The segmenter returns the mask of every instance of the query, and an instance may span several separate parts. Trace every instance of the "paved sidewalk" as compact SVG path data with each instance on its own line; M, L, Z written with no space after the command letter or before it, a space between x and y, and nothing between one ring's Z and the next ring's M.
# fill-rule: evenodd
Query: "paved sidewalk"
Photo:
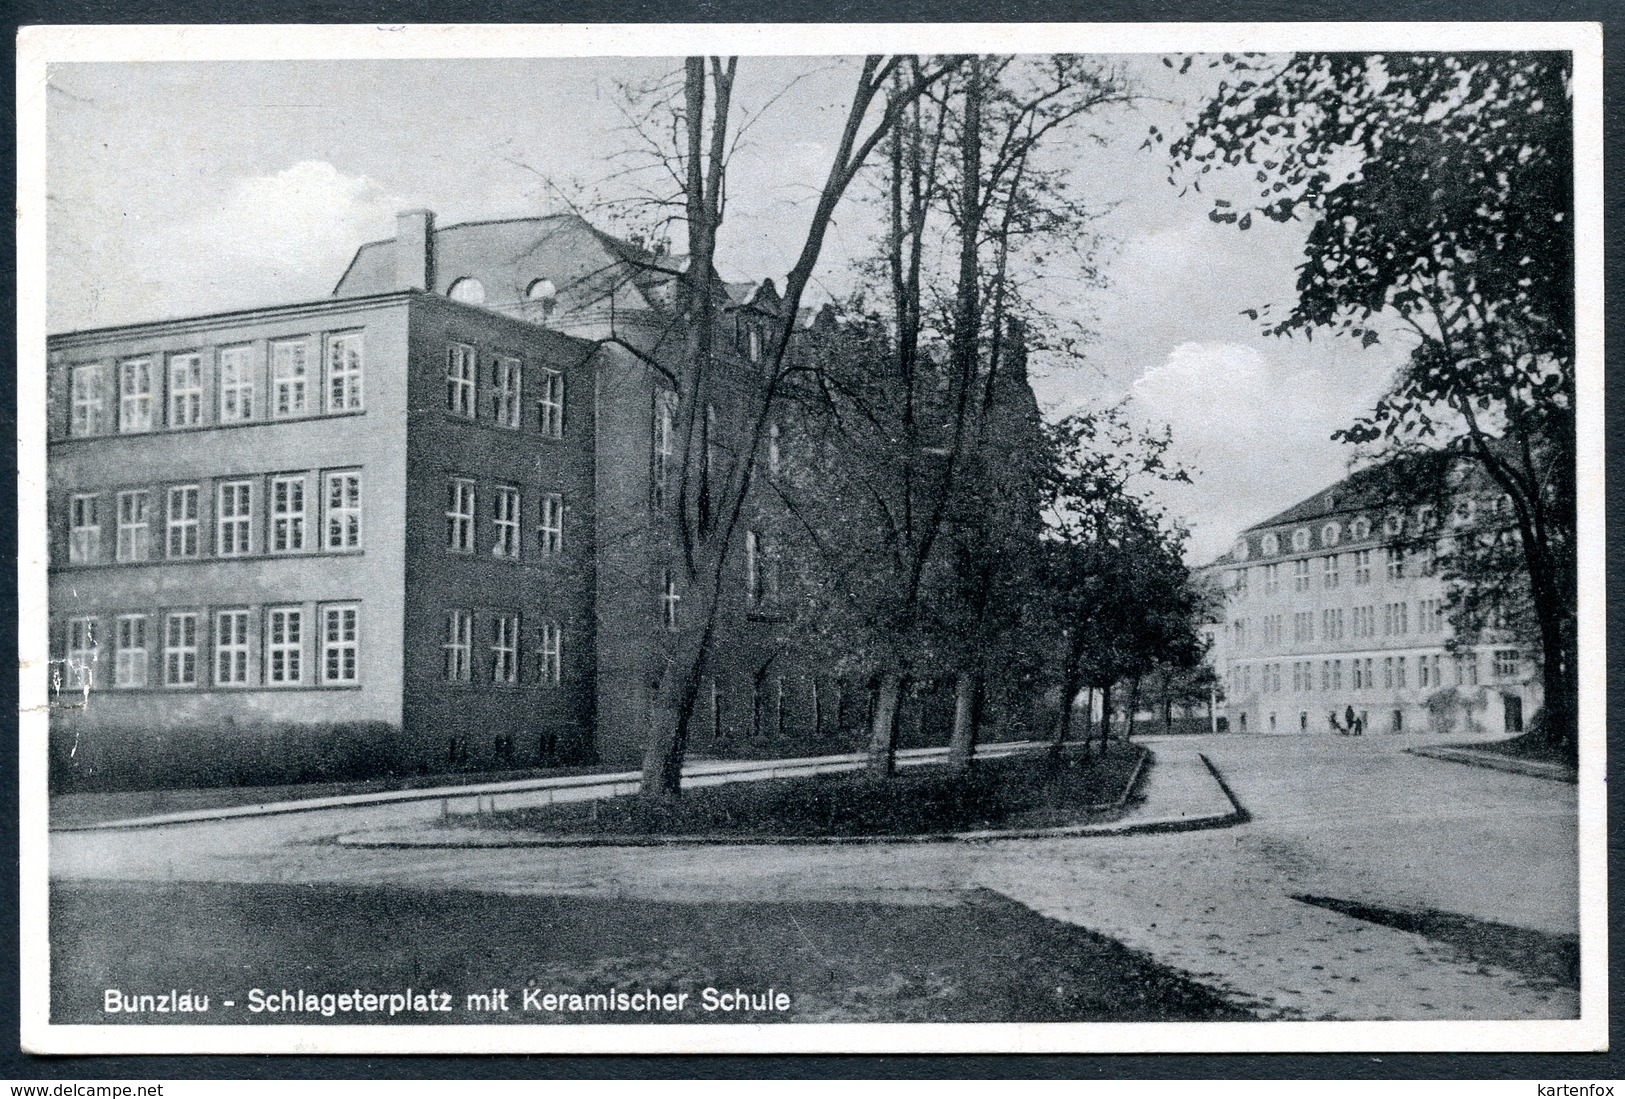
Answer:
M1446 745L1409 748L1410 754L1573 784L1578 782L1578 769L1564 764L1518 758L1494 752Z

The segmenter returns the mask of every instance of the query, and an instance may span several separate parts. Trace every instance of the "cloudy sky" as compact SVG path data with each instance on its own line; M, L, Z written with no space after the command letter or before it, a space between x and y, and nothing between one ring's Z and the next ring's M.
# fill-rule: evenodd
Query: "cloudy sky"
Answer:
M618 59L77 64L51 66L48 100L48 326L56 331L326 296L361 242L392 236L395 211L419 205L433 209L442 223L556 211L574 182L591 184L615 170L610 154L627 143L616 82L657 78L672 68L668 60ZM1382 343L1366 351L1347 341L1268 338L1241 311L1289 301L1305 226L1257 226L1245 233L1208 221L1208 200L1225 186L1180 198L1161 154L1140 148L1150 125L1174 130L1207 85L1199 67L1183 79L1150 57L1122 58L1140 93L1134 104L1090 122L1105 144L1077 141L1058 150L1100 216L1106 289L1086 289L1057 272L1052 299L1095 320L1099 334L1082 364L1034 369L1040 401L1051 410L1128 398L1135 416L1172 427L1177 457L1196 472L1196 483L1163 496L1192 529L1194 561L1221 553L1237 532L1345 474L1350 454L1328 436L1366 407L1384 384L1400 352ZM746 59L739 68L741 106L761 113L732 167L728 224L718 265L729 278L782 277L793 263L815 182L822 179L855 71L851 59ZM863 215L846 210L826 247L822 288L837 294L868 235Z

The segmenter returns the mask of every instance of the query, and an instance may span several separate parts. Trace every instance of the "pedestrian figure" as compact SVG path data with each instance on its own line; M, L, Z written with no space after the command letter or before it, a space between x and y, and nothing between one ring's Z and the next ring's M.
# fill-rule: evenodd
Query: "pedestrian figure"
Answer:
M1356 724L1356 715L1350 704L1345 711L1345 724L1351 735L1360 735Z

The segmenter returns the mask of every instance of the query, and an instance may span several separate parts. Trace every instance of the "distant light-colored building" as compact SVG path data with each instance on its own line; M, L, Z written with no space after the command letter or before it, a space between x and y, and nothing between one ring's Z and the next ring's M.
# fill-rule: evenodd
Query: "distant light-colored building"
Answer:
M1223 612L1211 627L1211 661L1225 692L1217 713L1230 731L1273 733L1456 731L1466 734L1521 730L1541 699L1539 669L1526 648L1505 632L1488 632L1477 645L1451 652L1446 586L1434 572L1431 551L1414 552L1420 530L1437 531L1437 538L1454 537L1499 514L1504 502L1496 492L1463 492L1452 515L1437 520L1427 508L1403 513L1386 506L1358 473L1242 532L1232 549L1207 568L1224 590Z

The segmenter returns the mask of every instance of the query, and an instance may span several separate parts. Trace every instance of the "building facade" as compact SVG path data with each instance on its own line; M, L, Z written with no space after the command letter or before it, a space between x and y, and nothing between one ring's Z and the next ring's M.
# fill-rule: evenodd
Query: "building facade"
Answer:
M1540 703L1540 673L1525 646L1505 632L1488 631L1475 645L1453 645L1445 585L1435 573L1432 548L1440 538L1469 537L1504 514L1505 503L1497 492L1464 490L1450 516L1436 517L1430 508L1401 511L1384 506L1370 479L1357 474L1244 531L1230 551L1207 568L1223 590L1223 611L1210 627L1212 664L1224 688L1218 722L1230 731L1268 733L1518 732Z
M438 227L427 210L401 213L394 238L361 246L328 300L52 335L47 345L53 777L65 783L139 785L296 780L358 774L635 761L641 752L665 644L686 611L672 528L674 473L682 457L673 380L682 366L674 307L682 264L607 236L573 215ZM866 687L823 674L789 629L793 526L773 486L795 425L771 425L737 532L690 744L701 753L762 754L818 748L864 721ZM787 317L771 284L719 285L718 380L702 421L705 477L728 475L776 325L816 326L813 316ZM916 700L913 728L923 736L929 699Z

